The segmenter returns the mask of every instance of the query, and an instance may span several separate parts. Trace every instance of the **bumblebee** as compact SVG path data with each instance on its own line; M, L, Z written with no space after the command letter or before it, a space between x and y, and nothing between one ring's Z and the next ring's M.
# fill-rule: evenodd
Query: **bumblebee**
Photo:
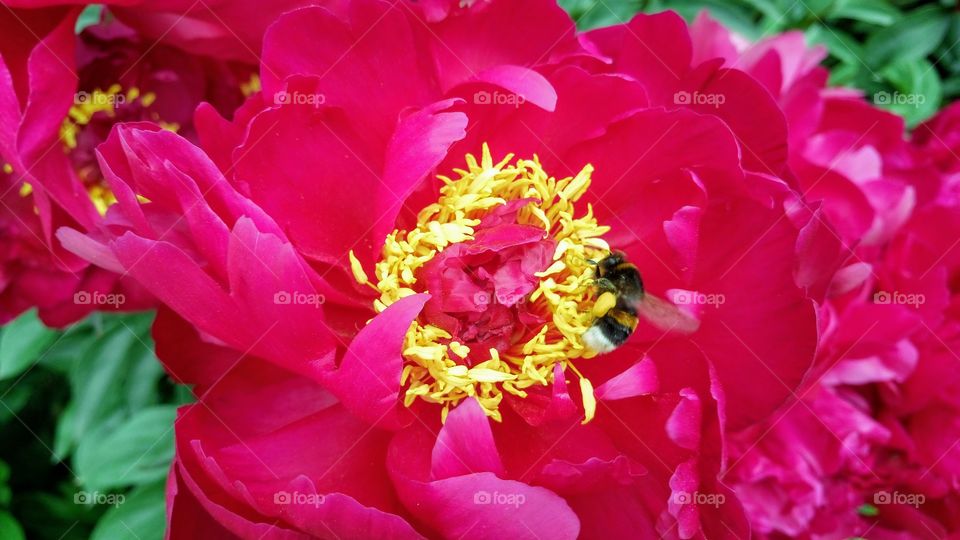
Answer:
M677 307L646 292L640 273L636 266L627 261L624 252L614 251L599 261L589 261L595 268L594 282L598 294L592 310L595 320L581 338L588 348L598 353L608 353L623 345L636 330L640 317L660 330L693 333L699 326L699 321L680 311Z

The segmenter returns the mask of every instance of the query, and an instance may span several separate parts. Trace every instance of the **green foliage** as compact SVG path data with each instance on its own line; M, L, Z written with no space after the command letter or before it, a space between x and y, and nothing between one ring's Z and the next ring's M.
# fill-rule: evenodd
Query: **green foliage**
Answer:
M57 339L57 333L45 327L38 319L34 310L25 313L0 330L0 380L8 379L17 376L27 369L37 360L41 353Z
M161 539L164 527L164 482L173 454L173 427L177 404L183 401L183 394L166 377L154 354L150 330L153 314L95 315L63 331L48 330L29 312L0 330L0 374L0 440L16 442L0 446L0 539L30 538Z
M165 481L160 481L140 486L130 492L123 504L109 509L103 516L97 524L91 535L91 540L104 540L154 538L165 528L165 507L164 503L165 489Z
M94 25L101 21L101 18L103 14L103 6L98 4L94 4L86 7L79 15L75 26L75 32L79 34L82 31L89 26Z

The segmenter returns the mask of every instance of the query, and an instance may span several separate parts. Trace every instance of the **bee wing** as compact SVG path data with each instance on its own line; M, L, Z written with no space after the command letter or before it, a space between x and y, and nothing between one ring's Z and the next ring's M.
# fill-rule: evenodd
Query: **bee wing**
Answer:
M700 321L684 312L674 305L652 294L647 293L634 306L638 315L658 329L667 332L674 332L688 335L697 331L700 325Z

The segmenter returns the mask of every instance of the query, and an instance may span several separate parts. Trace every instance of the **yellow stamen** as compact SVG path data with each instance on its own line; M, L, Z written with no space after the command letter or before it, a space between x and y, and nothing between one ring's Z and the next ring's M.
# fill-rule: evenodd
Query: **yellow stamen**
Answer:
M93 203L97 210L101 215L105 215L109 207L117 201L117 200L113 192L106 186L99 184L93 184L88 187L88 192Z
M12 174L14 169L10 163L5 163L2 168L3 172L6 174Z
M589 188L593 166L587 165L576 176L558 180L546 174L537 158L513 160L513 154L495 163L486 144L479 162L473 155L466 155L467 168L455 170L457 178L439 177L443 184L438 201L419 211L416 228L408 231L395 230L386 237L380 261L373 267L379 297L374 303L375 311L382 312L399 299L423 291L417 280L418 271L451 244L473 240L476 228L487 213L511 200L532 199L518 211L518 223L544 228L544 236L558 242L551 266L536 275L541 281L527 300L530 311L540 314L548 321L533 334L505 350L491 349L489 359L464 365L471 348L452 339L451 335L435 325L413 321L406 335L403 350L405 361L401 379L406 388L403 401L408 407L417 399L441 405L441 419L445 419L449 409L468 397L475 397L489 417L501 421L499 407L505 392L524 398L528 388L553 384L554 366L571 367L580 378L586 421L592 420L596 406L591 384L574 368L570 360L594 356L582 343L582 335L593 322L593 273L587 260L610 249L600 237L610 229L598 224L589 205L585 214L575 218L575 204ZM373 285L354 254L350 253L351 270L357 283Z
M125 102L127 96L121 93L121 88L120 84L114 84L105 91L96 88L92 93L82 92L77 94L74 104L70 109L67 116L60 128L60 137L67 149L73 149L77 147L77 138L81 127L87 125L97 113L104 113L110 116L114 116L116 105Z
M113 84L107 90L95 89L92 93L81 92L76 95L75 103L70 109L60 128L60 138L68 152L78 147L78 137L82 128L91 122L96 114L102 113L114 118L118 106L128 103L138 102L143 107L148 108L156 101L156 94L152 92L142 93L137 87L131 87L124 93L120 84ZM99 213L103 216L110 205L116 203L116 197L102 179L88 183L87 189L92 202ZM174 123L159 122L163 128L176 132L180 126ZM77 172L83 177L89 173L90 168L84 168ZM150 201L137 195L141 203ZM29 187L26 183L20 193Z
M580 378L580 387L585 414L582 424L585 424L589 422L594 418L596 410L596 400L592 384L587 378Z
M360 262L357 258L352 250L350 250L349 255L351 269L354 277L357 282L364 285L369 283L369 279L364 271Z
M255 72L246 83L241 83L240 87L242 94L246 97L250 96L257 92L261 91L262 88L260 76Z
M174 133L178 133L181 128L180 123L162 121L158 119L157 122L163 129Z

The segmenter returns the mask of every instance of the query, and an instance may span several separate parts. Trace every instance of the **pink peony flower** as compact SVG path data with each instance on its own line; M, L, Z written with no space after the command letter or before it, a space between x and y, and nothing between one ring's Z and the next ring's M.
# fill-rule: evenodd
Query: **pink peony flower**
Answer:
M738 39L703 13L693 26L698 57L715 58L727 65L744 70L763 84L784 111L789 129L789 164L793 174L787 177L792 187L802 194L804 205L817 214L834 232L841 245L840 255L845 258L844 265L871 261L882 244L890 240L896 230L906 222L915 206L930 201L932 187L930 170L903 137L905 127L901 118L869 105L858 90L826 87L828 72L818 64L826 54L823 47L807 47L802 33L796 31L770 37L754 44Z
M824 216L839 234L848 256L831 280L821 311L822 336L816 368L809 375L800 399L767 421L732 436L730 476L756 531L767 537L826 538L942 538L957 532L955 487L958 476L953 445L960 437L952 421L956 414L953 369L957 344L956 276L959 251L954 243L960 229L960 210L953 196L948 142L953 136L949 110L916 131L913 145L900 141L902 122L851 96L826 96L819 125L794 167L802 178L806 162L831 159L835 168L822 176L852 179L858 190L822 191ZM820 145L829 139L854 141L851 147ZM853 211L852 200L864 197L863 212ZM854 224L858 215L865 216L858 229L844 228Z
M786 127L774 99L748 74L693 60L687 27L673 14L579 37L567 15L548 0L397 3L363 0L340 6L294 10L275 21L263 39L262 93L250 97L229 121L204 105L195 114L200 147L172 132L142 123L116 126L97 151L100 168L117 200L96 230L61 229L57 234L69 250L104 268L128 274L166 305L154 327L159 353L173 377L194 385L200 403L183 409L177 424L177 453L168 488L169 535L256 538L584 537L733 538L750 534L741 505L717 478L727 467L725 436L768 416L790 396L811 364L818 340L815 307L794 276L801 229L785 208L795 196L777 175L787 172ZM618 249L642 271L645 288L673 318L640 322L627 344L604 356L586 348L582 335L596 320L593 260L604 257ZM727 96L724 102L663 105L678 91L706 90ZM671 51L670 69L650 74L643 41Z
M156 121L193 139L192 114L200 100L211 101L227 114L242 102L241 85L252 77L251 67L185 55L165 45L149 41L112 17L73 35L78 10L65 7L49 7L41 9L5 9L0 21L4 34L15 36L1 51L0 71L6 83L0 85L0 108L6 120L0 127L0 159L3 169L5 201L1 218L4 224L4 277L2 289L6 299L2 317L5 321L28 307L38 306L47 324L64 325L79 319L92 309L139 309L151 304L140 288L119 276L93 268L52 242L52 232L63 226L93 229L115 197L105 184L94 151L116 122L141 120Z

